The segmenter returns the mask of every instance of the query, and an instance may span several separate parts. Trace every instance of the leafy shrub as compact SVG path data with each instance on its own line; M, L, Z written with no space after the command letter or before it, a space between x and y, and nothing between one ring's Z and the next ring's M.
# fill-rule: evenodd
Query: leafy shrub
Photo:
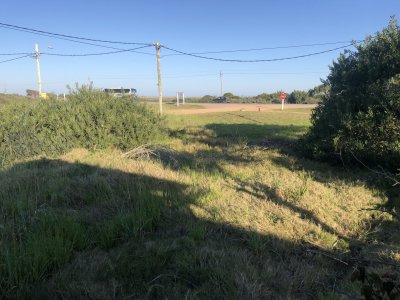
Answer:
M359 160L371 165L380 165L389 169L394 170L400 167L400 31L396 21L392 19L388 27L373 37L367 37L363 44L356 46L357 52L347 51L339 57L338 61L333 64L330 74L325 82L329 87L323 101L314 111L312 117L312 126L305 139L304 145L306 152L316 158L336 161L340 158L347 161Z
M0 105L4 104L13 103L30 102L34 101L34 99L19 95L13 94L8 94L0 93Z
M68 101L42 100L35 103L24 103L4 106L0 111L0 168L14 161L40 155L53 156L63 153L75 147L81 147L91 150L99 148L115 147L124 150L159 139L163 134L163 119L152 111L128 97L115 98L95 89L91 86L77 86L76 90L71 90Z

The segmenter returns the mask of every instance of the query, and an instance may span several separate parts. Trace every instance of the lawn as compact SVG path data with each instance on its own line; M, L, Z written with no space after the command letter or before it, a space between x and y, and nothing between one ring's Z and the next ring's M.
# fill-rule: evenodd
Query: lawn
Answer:
M309 110L299 112L238 112L180 116L172 115L166 116L171 138L162 145L153 146L151 159L127 158L118 150L90 151L76 149L56 159L39 158L35 160L19 162L0 173L0 292L0 298L74 299L79 298L106 299L294 299L336 299L359 298L362 283L350 280L357 277L360 262L373 261L381 268L400 264L398 222L388 213L363 210L385 204L391 196L382 189L366 171L331 166L301 158L294 151L297 140L310 127Z

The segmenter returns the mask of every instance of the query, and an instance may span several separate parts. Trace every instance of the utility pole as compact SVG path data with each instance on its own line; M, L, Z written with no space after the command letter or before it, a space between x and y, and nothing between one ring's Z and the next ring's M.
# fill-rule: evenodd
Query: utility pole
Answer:
M158 41L155 45L156 51L157 64L158 80L158 85L159 103L159 111L161 115L163 113L162 106L162 80L161 76L160 57L160 52L161 46L159 42Z
M220 72L220 95L222 98L223 94L223 87L222 80L223 74L221 70Z
M39 97L41 97L42 93L42 85L40 69L39 58L39 52L38 45L36 42L35 47L35 54L37 69L38 83L38 87Z

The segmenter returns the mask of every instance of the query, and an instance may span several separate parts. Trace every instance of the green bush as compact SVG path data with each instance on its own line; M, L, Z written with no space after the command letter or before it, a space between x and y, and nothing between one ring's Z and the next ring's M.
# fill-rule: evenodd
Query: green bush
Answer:
M363 44L356 46L357 52L347 51L341 55L331 68L331 72L326 81L328 88L322 102L314 111L312 117L312 126L303 144L307 153L317 158L333 161L343 160L347 162L359 160L371 166L379 165L393 171L400 167L400 29L396 22L393 18L388 27L373 37L367 37Z
M68 101L42 100L35 103L23 103L4 106L0 111L0 168L8 165L14 161L37 156L53 156L61 154L75 147L81 147L91 150L113 147L123 150L129 149L139 145L157 140L163 136L163 119L152 111L128 97L122 97L118 98L106 95L102 91L96 90L90 86L77 86L76 90L71 90Z
M8 94L0 93L0 105L12 103L31 102L35 101L34 100L34 99L24 96L15 94Z

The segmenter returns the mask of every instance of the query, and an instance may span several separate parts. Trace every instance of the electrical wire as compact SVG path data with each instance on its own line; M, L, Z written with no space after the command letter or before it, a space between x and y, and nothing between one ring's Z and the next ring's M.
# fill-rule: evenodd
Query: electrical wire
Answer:
M74 54L55 53L47 52L40 52L41 55L57 56L68 57L76 57L95 56L106 55L119 53L126 52L130 52L134 50L139 49L150 47L153 47L151 46L143 46L139 47L135 47L137 48L119 50L106 52L94 53Z
M0 53L0 56L9 56L24 55L29 55L32 53Z
M26 55L15 58L2 61L0 61L0 63L4 63L12 61L21 59L27 57L31 56L31 54L27 55Z
M167 47L162 45L161 47L168 50L184 55L198 58L217 61L230 62L246 63L267 62L289 60L306 57L313 56L321 54L330 52L341 49L347 48L351 46L353 46L353 44L343 46L332 49L301 55L296 56L279 58L267 59L242 60L240 59L226 59L204 56L198 55L185 52Z
M87 42L66 38L55 36L49 35L49 34L33 32L28 30L14 28L10 28L2 25L0 25L0 29L1 28L9 29L17 31L22 32L44 36L61 40L69 41L70 42L88 45L104 48L111 49L120 50L124 50L124 49L111 46L104 45ZM153 55L155 54L151 53L143 52L139 51L131 51L131 52L154 56Z
M191 52L190 54L210 54L229 53L244 52L259 51L268 50L285 49L294 48L311 47L329 45L342 44L346 43L348 44L354 42L352 41L340 41L338 42L317 43L313 44L294 45L284 46L267 47L259 48L242 49L230 50L212 51L202 52ZM186 54L175 53L173 54L166 54L162 57L179 55L184 55ZM354 41L357 42L361 42L359 41Z
M106 43L116 44L133 45L139 45L154 46L154 44L152 43L129 42L105 40L88 38L62 34L39 30L20 26L10 24L2 23L0 21L0 25L4 26L11 29L19 29L26 30L38 33L46 34L54 36L77 39L81 40L97 42Z

